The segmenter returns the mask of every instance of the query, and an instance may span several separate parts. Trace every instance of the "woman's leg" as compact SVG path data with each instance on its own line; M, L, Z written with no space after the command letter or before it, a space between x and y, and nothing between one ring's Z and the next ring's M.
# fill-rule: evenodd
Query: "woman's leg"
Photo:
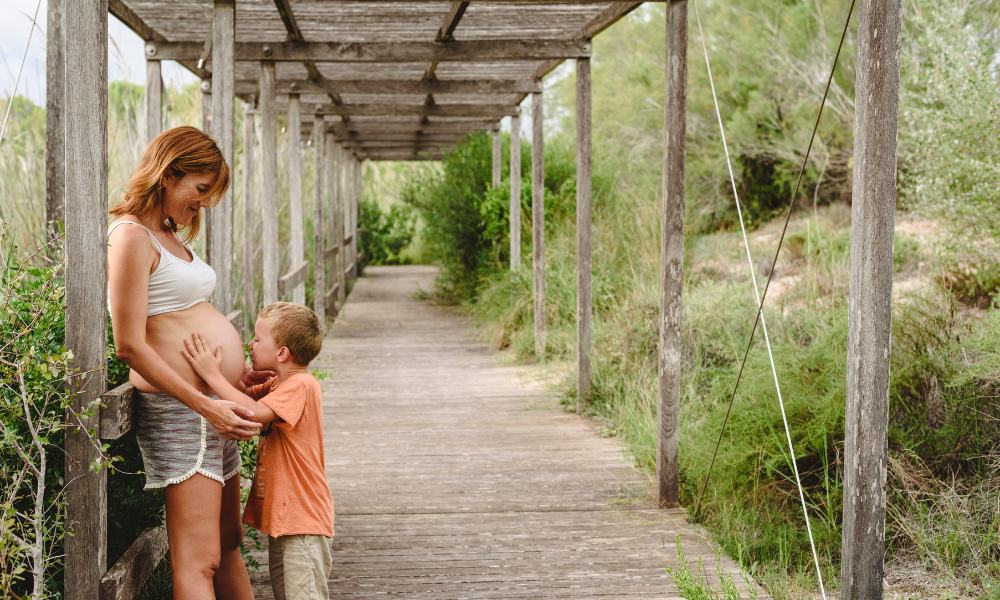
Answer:
M193 600L214 600L213 580L220 565L220 509L224 486L209 477L196 473L185 481L167 486L165 491L166 519L172 574L174 599Z
M220 568L215 572L214 581L217 598L228 600L253 600L249 576L240 549L244 534L241 519L241 499L240 476L237 474L226 481L222 489L220 518L219 522L221 555Z

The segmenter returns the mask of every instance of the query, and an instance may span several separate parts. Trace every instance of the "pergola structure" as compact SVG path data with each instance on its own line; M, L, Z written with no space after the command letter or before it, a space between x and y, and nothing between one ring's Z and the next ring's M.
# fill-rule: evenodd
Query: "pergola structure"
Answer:
M305 303L304 282L312 266L318 314L337 314L357 265L357 213L363 160L438 160L472 131L493 131L493 186L501 185L499 119L511 116L511 269L520 265L520 104L532 94L532 254L536 351L545 354L543 77L567 58L577 63L577 392L582 399L590 390L591 254L590 39L642 3L615 1L498 1L184 0L48 0L47 136L47 207L50 221L65 221L66 339L81 375L72 379L78 410L101 396L105 402L98 415L81 417L81 424L110 439L130 428L129 388L105 393L107 170L107 12L113 14L146 41L148 138L162 130L160 61L176 60L202 79L204 126L234 165L236 97L245 100L244 139L261 139L261 215L252 214L253 201L236 220L231 190L208 214L207 257L219 277L212 304L235 320L256 307L245 278L243 299L235 296L233 229L259 218L263 223L263 302L286 297ZM844 535L844 597L881 597L881 536L854 534L884 527L885 462L896 128L901 20L900 1L861 0L858 40L858 104L852 245L864 251L852 254ZM677 506L683 262L688 1L668 0L660 314L657 489L660 506ZM65 583L66 598L131 598L166 549L163 533L145 533L110 572L106 563L106 474L87 468L100 452L86 433L66 433L68 492ZM277 114L284 112L288 131L306 134L316 155L315 262L304 260L301 144L289 144L290 271L278 273ZM253 272L251 235L240 253L242 278ZM244 154L246 194L255 194L250 159Z

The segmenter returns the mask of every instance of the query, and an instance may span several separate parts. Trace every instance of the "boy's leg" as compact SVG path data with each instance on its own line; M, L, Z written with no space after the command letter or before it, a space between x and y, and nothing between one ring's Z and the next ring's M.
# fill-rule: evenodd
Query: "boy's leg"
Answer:
M329 539L321 535L292 535L278 538L283 548L283 583L285 587L284 600L329 600L328 577L332 562Z
M203 600L214 599L213 579L220 563L220 535L219 528L222 484L201 474L197 473L180 483L169 485L165 490L166 518L174 598L188 600Z
M240 475L236 475L226 480L222 490L221 509L219 522L221 555L220 565L213 580L217 598L221 600L254 600L248 573L240 549L243 538L243 531L240 512L241 502Z
M268 556L269 576L274 597L274 600L286 600L285 591L284 568L284 557L283 538L276 538L268 535Z

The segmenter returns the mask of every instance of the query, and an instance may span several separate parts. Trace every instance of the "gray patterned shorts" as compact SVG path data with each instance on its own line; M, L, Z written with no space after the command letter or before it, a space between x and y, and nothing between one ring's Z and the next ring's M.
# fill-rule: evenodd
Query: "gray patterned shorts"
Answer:
M166 394L137 392L134 410L136 436L143 458L146 480L144 490L164 487L185 481L197 472L221 483L238 474L241 464L237 442L223 438L206 420L191 409Z

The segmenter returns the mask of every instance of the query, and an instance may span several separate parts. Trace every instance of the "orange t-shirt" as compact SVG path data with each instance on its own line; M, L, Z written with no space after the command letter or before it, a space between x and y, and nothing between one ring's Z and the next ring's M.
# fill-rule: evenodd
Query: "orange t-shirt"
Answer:
M257 468L243 517L245 523L273 537L304 534L332 537L334 533L334 506L325 471L322 416L322 392L318 379L307 373L295 373L280 383L277 377L247 390L249 396L260 401L273 410L279 418L264 429L259 440Z

